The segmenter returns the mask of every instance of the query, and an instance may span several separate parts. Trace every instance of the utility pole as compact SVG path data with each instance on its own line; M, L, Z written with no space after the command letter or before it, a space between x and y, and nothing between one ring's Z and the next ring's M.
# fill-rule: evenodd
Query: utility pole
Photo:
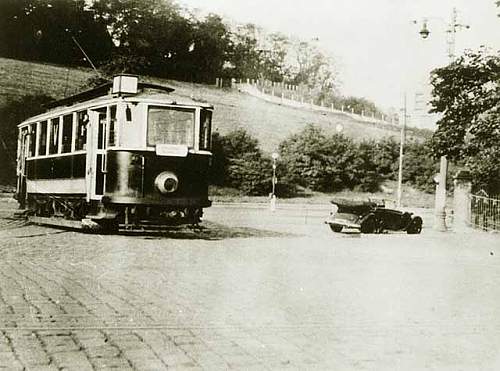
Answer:
M273 171L272 180L272 190L270 202L270 208L273 213L276 209L276 197L275 193L277 180L276 175L276 170L277 166L276 162L279 157L279 154L273 151L272 156L273 162L272 167Z
M399 158L398 181L397 198L397 202L396 204L399 209L401 207L402 189L403 167L404 148L406 136L407 114L407 105L406 92L404 95L403 118L402 123L400 143Z

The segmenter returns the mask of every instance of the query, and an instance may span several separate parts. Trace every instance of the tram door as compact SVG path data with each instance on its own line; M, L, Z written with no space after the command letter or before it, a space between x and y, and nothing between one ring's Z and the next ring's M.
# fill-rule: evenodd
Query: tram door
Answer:
M107 107L89 111L89 129L87 137L87 189L89 190L87 193L87 198L94 199L100 199L104 193L105 185L105 177L106 167L105 158L106 140L107 112Z
M18 142L17 165L16 169L17 173L17 199L20 204L21 208L25 207L27 189L26 188L26 155L28 148L28 137L29 137L27 128L23 128L19 134Z

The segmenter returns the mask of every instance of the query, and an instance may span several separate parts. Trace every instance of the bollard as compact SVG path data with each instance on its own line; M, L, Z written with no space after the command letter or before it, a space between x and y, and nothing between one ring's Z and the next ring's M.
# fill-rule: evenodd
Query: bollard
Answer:
M270 202L270 209L273 213L274 212L276 211L276 196L274 195L272 195Z
M471 201L469 197L472 189L472 178L470 172L466 170L460 170L454 177L453 211L453 230L456 232L461 232L466 231L470 228L471 222Z

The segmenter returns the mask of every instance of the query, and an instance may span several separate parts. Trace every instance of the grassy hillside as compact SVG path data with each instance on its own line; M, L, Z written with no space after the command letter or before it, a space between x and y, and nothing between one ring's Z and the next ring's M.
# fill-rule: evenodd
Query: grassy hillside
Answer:
M273 151L283 139L291 134L300 131L307 123L313 123L323 127L326 131L334 132L337 125L342 124L346 135L359 140L367 138L378 138L389 136L399 137L399 128L372 124L358 121L338 113L320 113L307 110L288 107L266 102L259 99L232 89L219 89L213 86L150 78L146 78L147 81L169 85L175 88L178 95L189 96L209 102L215 106L214 123L214 129L224 135L237 127L243 127L258 139L264 151ZM57 98L61 98L87 88L85 81L94 74L91 69L76 69L0 58L0 104L12 97L30 93L44 93ZM425 134L420 131L410 132L409 136L420 137Z

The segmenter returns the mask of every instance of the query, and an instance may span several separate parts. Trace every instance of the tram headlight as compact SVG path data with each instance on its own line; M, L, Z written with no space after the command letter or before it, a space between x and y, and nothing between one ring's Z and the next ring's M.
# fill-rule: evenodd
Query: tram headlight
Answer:
M179 182L177 177L174 173L170 172L166 171L168 172L163 172L158 175L155 179L154 183L159 192L165 194L172 193L176 191L178 187Z

